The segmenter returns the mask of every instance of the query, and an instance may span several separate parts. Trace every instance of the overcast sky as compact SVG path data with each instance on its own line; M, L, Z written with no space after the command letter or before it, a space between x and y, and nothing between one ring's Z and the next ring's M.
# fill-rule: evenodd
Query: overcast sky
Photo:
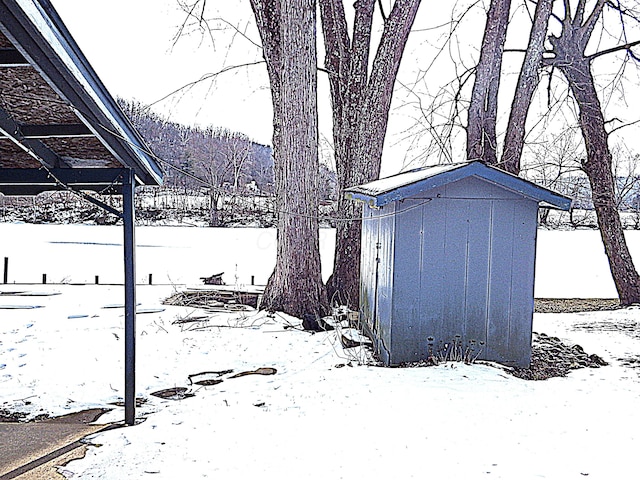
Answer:
M106 2L79 0L51 0L78 44L112 95L151 104L160 100L172 92L205 76L240 62L260 61L261 51L249 41L236 36L231 59L227 53L231 34L218 34L215 47L209 39L190 29L174 44L174 38L186 16L178 7L178 0L110 0ZM271 104L264 64L233 70L218 76L214 83L210 81L184 91L158 103L155 108L172 120L183 124L215 125L243 132L258 142L271 143ZM252 19L248 1L233 1L233 6L224 16L236 24L243 25L242 18ZM252 29L249 33L251 40L258 41L257 34ZM208 5L211 17L214 10Z

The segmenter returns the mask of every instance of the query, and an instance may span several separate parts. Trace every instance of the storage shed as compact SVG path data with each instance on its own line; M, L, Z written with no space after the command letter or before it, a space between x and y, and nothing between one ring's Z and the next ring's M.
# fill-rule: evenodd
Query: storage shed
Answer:
M373 341L375 350L386 365L433 359L483 359L524 368L530 366L533 309L534 305L534 274L538 207L542 205L567 210L571 207L571 199L480 162L466 162L417 169L348 189L347 198L366 202L363 210L360 303L360 314L365 332Z

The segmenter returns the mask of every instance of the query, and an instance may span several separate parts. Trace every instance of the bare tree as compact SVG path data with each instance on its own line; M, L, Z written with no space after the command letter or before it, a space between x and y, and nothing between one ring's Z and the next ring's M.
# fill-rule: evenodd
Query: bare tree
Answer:
M319 173L317 109L317 66L315 24L316 20L315 0L251 0L263 47L271 88L274 117L273 147L275 170L278 241L276 265L266 287L262 304L266 309L282 311L303 319L323 314L328 306L326 291L322 282L319 251L318 198Z
M612 172L612 157L608 142L608 133L605 127L604 115L591 70L592 60L603 53L587 55L586 48L607 0L597 0L590 13L586 13L586 0L579 0L573 12L569 0L564 0L564 18L561 19L562 29L559 35L550 37L554 55L545 62L560 70L567 81L579 109L579 122L586 148L586 158L582 166L590 181L593 202L597 217L601 235L621 304L626 305L640 302L640 277L635 268L627 246L619 213L616 207L614 179ZM635 43L624 45L619 48L630 48Z
M574 133L574 129L568 129L554 137L554 141L544 141L527 146L528 156L527 168L519 174L540 185L571 197L574 201L574 205L579 209L588 207L580 202L583 173L581 169L581 159L585 154ZM540 224L551 226L549 219L550 209L543 208L540 212ZM586 194L586 199L590 199L590 190ZM570 214L570 219L574 219L573 210ZM559 223L562 219L557 219Z
M197 159L194 169L197 176L206 181L206 186L209 191L209 226L216 227L221 225L220 211L222 195L222 186L227 170L219 161L218 156L220 145L216 136L216 131L212 128L208 128L203 131L201 140L195 143L192 148Z
M358 306L361 240L360 233L359 209L353 202L345 200L343 192L346 188L378 178L393 89L403 52L421 0L396 0L388 15L381 10L384 24L381 39L372 63L370 57L375 0L357 0L353 5L355 10L351 37L350 38L343 0L319 0L326 52L325 67L329 76L333 113L333 135L338 187L338 200L334 270L327 284L330 297L339 296L339 301L354 307Z

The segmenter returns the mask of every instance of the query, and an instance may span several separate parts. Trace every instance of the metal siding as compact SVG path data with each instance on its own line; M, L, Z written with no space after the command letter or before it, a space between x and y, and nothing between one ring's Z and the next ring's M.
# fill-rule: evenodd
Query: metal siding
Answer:
M490 259L491 225L492 206L490 200L474 201L472 212L474 213L469 217L467 256L469 263L466 282L467 289L465 301L466 305L464 346L469 348L469 355L473 358L484 351L487 338L487 318L489 269Z
M398 205L395 225L396 231L393 254L395 260L393 268L393 288L391 344L392 351L390 362L394 364L420 359L424 324L420 310L421 282L421 266L422 220L421 206L425 201L408 199Z
M442 261L446 262L443 289L444 287L444 300L442 341L451 344L459 342L464 336L465 300L466 294L468 261L467 256L469 214L473 212L469 200L448 199L444 200L447 210L446 223L445 249Z
M511 310L509 338L509 358L505 361L510 365L527 368L530 364L532 325L533 313L535 253L535 248L537 228L537 204L533 202L516 202L514 206L514 224L512 241L514 246L512 258L512 275Z
M454 274L458 275L457 284L447 283L449 290L453 296L456 289L462 298L451 298L459 312L458 304L462 303L463 309L456 322L455 317L451 317L447 331L449 342L457 342L457 354L482 358L487 352L487 341L490 318L489 306L491 265L491 256L494 226L493 207L494 203L508 204L514 201L521 201L522 197L475 177L470 177L448 185L446 195L454 210L460 212L458 216L449 219L457 224L459 242L459 257L466 267L464 272L456 265ZM453 285L459 285L462 281L464 286L453 289ZM445 261L449 262L451 258L448 254Z
M360 307L361 319L373 333L374 321L374 307L376 299L375 292L375 245L377 241L379 222L378 218L374 216L374 210L365 205L363 208L362 216L363 220L361 232L361 243L362 247L361 251L360 282Z
M492 229L490 253L489 297L487 323L487 341L485 347L485 353L482 357L488 360L503 362L509 359L509 338L511 307L512 273L513 241L514 202L493 201L492 207L491 225Z
M469 345L470 340L475 340L476 352L480 341L486 341L479 358L520 366L528 366L530 355L530 334L533 303L533 277L537 203L488 182L473 177L450 185L447 196L473 198L473 206L469 216L469 231L467 285L465 302L466 308L464 346ZM528 295L526 289L530 281L531 285Z
M395 259L393 254L396 228L396 204L391 204L377 211L380 221L380 227L378 233L378 240L379 246L376 257L379 259L377 275L378 280L376 314L376 320L378 328L378 337L380 342L378 349L384 362L389 364L389 352L392 347L392 331L393 325L392 304L393 274Z
M435 351L445 342L443 314L445 306L446 286L445 282L447 267L445 252L447 226L447 202L434 200L425 205L422 209L423 235L421 248L422 252L421 273L422 292L420 302L420 310L424 320L423 353L424 358ZM438 189L442 192L432 192L436 195L440 193L444 194L444 189Z

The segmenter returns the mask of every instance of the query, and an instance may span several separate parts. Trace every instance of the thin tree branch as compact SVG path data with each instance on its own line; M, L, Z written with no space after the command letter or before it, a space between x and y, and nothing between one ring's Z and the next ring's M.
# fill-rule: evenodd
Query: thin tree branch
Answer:
M578 4L576 8L576 12L572 22L574 26L574 27L578 28L582 26L582 24L584 17L584 12L585 8L586 0L579 0Z
M237 69L266 63L264 59L259 61L225 67L220 71L203 75L200 79L190 82L176 89L165 95L161 98L149 104L148 107L151 107L184 90L191 88L196 85L203 82L216 77L222 74Z
M586 57L587 59L592 60L595 58L618 51L623 50L627 50L635 60L638 60L637 56L630 49L635 46L640 45L640 40L614 47L595 53Z
M382 0L378 0L378 4L383 21L386 22L387 20L387 16L384 11L382 3Z
M620 129L634 125L640 123L640 119L629 123L626 123L615 128L608 132L608 135L610 135Z

